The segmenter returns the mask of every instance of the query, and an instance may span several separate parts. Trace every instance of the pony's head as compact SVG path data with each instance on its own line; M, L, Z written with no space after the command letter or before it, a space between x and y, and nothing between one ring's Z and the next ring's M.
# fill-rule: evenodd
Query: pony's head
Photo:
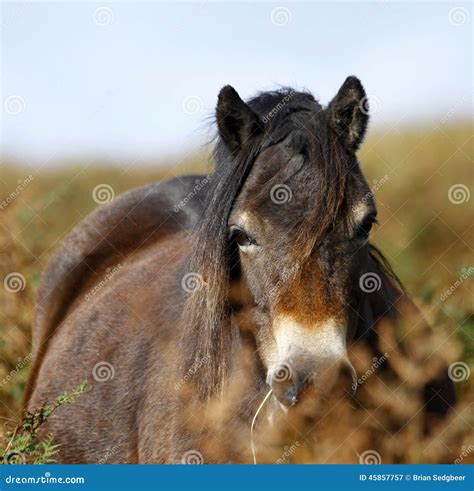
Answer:
M368 273L371 255L369 235L377 213L371 191L359 168L356 152L363 139L368 122L367 99L360 81L354 77L349 77L325 109L310 94L287 89L261 94L245 103L231 86L226 86L220 91L216 112L219 140L216 147L216 171L213 177L206 210L197 235L197 245L191 261L191 269L201 275L204 286L190 298L185 315L187 334L194 337L191 362L209 356L211 361L202 372L201 389L208 395L224 383L229 367L233 341L244 331L254 340L267 382L280 402L287 406L296 404L304 392L310 393L310 387L329 389L343 368L353 370L346 352L347 343L357 329L364 292L363 275Z

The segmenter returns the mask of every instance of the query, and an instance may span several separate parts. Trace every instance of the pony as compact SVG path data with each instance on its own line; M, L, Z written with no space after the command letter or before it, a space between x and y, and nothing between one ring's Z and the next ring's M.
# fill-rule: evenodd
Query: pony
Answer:
M90 387L74 404L59 408L43 426L60 446L59 460L66 463L91 462L165 463L194 461L215 462L250 462L249 439L251 422L259 405L267 395L267 423L270 427L280 415L299 427L319 418L336 386L351 398L358 380L349 352L352 346L367 346L380 357L379 325L393 325L403 315L421 316L379 250L368 241L377 217L376 202L355 155L366 133L369 116L366 92L358 78L349 76L325 108L310 93L289 88L261 93L244 103L234 88L225 85L219 93L215 116L218 133L214 150L215 169L211 175L178 177L133 190L91 213L63 242L46 270L41 284L33 336L34 360L24 408L31 410L87 379ZM422 387L423 411L427 418L443 418L455 404L455 391L442 362ZM379 371L391 371L384 359Z

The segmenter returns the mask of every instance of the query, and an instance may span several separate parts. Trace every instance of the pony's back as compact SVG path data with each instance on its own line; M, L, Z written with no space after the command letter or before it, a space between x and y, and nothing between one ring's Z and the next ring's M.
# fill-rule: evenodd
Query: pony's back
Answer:
M77 225L62 243L50 262L43 276L38 295L36 319L32 334L34 362L30 383L27 389L25 403L29 399L36 374L49 343L57 328L67 316L81 292L92 289L106 274L113 275L114 268L129 255L176 232L192 229L198 222L202 212L202 203L206 190L204 186L198 193L192 191L204 176L190 175L148 185L129 191L110 203L102 206Z

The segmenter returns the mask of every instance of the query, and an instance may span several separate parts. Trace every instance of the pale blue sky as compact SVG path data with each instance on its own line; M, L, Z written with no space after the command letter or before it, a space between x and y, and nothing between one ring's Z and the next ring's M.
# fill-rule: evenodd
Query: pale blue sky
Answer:
M464 2L390 2L380 0L372 2L158 2L2 2L1 37L2 150L4 154L42 163L84 155L109 157L118 160L165 158L169 155L178 155L196 147L207 138L208 116L212 114L219 88L229 83L245 98L259 90L288 85L310 89L325 105L348 75L354 74L360 77L372 101L373 125L417 123L435 124L448 113L452 119L468 116L472 110L472 5Z

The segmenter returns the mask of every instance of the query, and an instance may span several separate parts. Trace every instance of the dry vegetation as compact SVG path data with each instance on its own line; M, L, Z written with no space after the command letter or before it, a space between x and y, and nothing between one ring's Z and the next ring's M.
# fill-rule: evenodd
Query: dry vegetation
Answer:
M449 189L458 183L472 189L472 127L468 124L440 125L428 131L417 128L376 132L364 145L360 158L368 180L374 189L379 209L379 224L374 235L374 241L386 254L394 268L433 326L435 334L429 339L449 362L461 361L472 367L474 362L472 291L472 225L474 197L457 205L449 200ZM118 168L91 162L86 165L71 165L39 171L14 162L0 163L0 203L31 175L31 180L0 211L0 410L2 432L6 423L13 424L20 416L22 396L30 365L30 333L34 315L35 295L45 266L60 241L80 220L97 206L92 197L94 186L104 183L109 184L117 195L133 187L178 174L207 170L206 159L204 155L170 167L139 167ZM427 440L416 425L403 428L409 412L417 403L409 388L388 399L385 405L376 404L390 388L374 382L370 395L364 386L360 398L372 398L369 411L348 412L348 407L342 406L332 415L338 423L338 431L328 422L315 430L317 443L312 446L289 434L287 448L280 446L267 460L274 461L288 453L284 460L292 461L300 451L304 461L354 461L363 450L377 448L384 462L408 461L417 462L452 461L465 453L463 463L474 459L472 402L474 374L456 384L461 403L458 412L437 431L434 439ZM24 289L14 293L4 287L4 279L12 272L21 273L25 279ZM395 438L389 437L385 430L388 416L396 418L402 429ZM411 351L426 350L427 339L413 332ZM372 362L360 352L358 371L363 373ZM341 443L340 435L352 435L350 445ZM408 378L401 360L400 379Z

